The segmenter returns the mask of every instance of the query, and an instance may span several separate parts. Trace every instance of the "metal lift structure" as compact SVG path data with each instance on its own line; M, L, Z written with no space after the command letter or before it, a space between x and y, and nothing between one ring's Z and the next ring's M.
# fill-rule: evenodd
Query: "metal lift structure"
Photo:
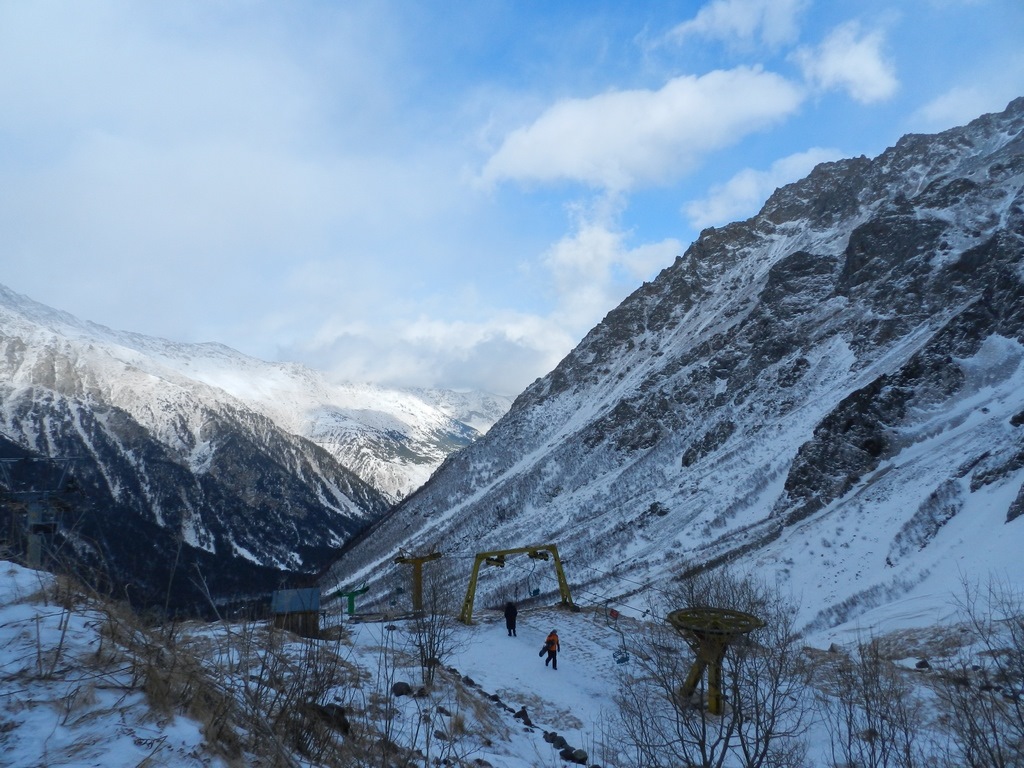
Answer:
M48 540L58 530L58 519L53 497L69 489L69 474L72 467L82 457L24 457L0 459L0 484L6 494L22 503L25 508L25 534L27 538L26 561L29 567L37 569L43 567L44 555ZM48 481L45 488L35 488L30 481L27 487L19 482L14 469L19 466L40 463L48 465L58 470L57 479Z
M422 568L424 563L438 559L442 557L444 553L438 552L434 552L430 554L419 556L401 555L393 560L397 564L407 564L413 566L413 579L412 606L414 611L419 612L423 610L422 599Z
M327 597L332 598L343 598L347 599L347 613L350 617L355 615L355 598L368 592L369 588L364 582L361 586L347 590L343 588L332 593Z
M683 697L688 698L695 692L705 670L708 670L708 713L721 716L725 711L722 678L722 664L729 644L748 633L765 626L761 619L749 613L728 609L705 607L694 607L673 611L667 615L667 620L684 638L694 652L696 657L681 691Z
M465 624L472 624L472 615L479 572L481 565L504 567L507 555L525 554L532 559L542 561L553 560L559 587L562 606L572 608L573 603L556 544L545 544L485 552L481 552L476 555L466 595L459 618Z

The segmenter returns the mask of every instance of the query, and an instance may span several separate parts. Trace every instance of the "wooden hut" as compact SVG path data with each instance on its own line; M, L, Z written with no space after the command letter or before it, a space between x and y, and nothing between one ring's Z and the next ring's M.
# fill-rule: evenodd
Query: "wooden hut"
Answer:
M320 592L318 588L301 589L279 590L272 593L271 611L275 628L288 630L304 637L319 638Z

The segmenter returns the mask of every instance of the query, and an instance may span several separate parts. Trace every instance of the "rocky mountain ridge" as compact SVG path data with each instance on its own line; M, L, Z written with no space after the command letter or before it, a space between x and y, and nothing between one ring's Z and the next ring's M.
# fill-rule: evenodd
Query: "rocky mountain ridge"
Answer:
M674 264L622 302L548 375L527 389L487 436L448 460L432 479L349 550L323 583L378 580L377 593L392 595L405 575L387 565L395 547L467 556L474 552L556 541L594 599L628 599L660 582L719 565L754 571L802 591L807 626L830 625L886 602L928 589L930 577L953 563L969 576L1005 564L1004 542L1022 543L1024 457L1024 98L1005 110L935 136L907 136L877 158L857 158L819 165L807 178L774 192L758 216L704 232ZM522 591L523 572L494 569L479 587L492 602Z

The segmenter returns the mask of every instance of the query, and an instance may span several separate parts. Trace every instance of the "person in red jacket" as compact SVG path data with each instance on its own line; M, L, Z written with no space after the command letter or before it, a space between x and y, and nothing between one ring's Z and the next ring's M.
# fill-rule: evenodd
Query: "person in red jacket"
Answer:
M547 652L547 657L545 661L545 667L550 661L553 670L557 670L557 653L560 649L559 640L557 632L553 629L547 637L539 655L542 656Z

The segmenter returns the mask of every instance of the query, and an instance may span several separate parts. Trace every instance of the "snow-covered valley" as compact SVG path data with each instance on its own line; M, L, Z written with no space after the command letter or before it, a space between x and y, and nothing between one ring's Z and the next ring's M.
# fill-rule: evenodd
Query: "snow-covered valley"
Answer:
M28 466L42 483L46 460L72 456L82 463L47 535L71 581L4 565L0 649L5 699L0 739L26 766L110 763L102 734L114 733L125 764L405 765L552 766L567 762L611 766L1020 765L1024 748L1024 653L1021 633L1024 523L1024 98L1004 111L935 136L908 136L879 156L821 164L805 179L777 190L756 217L703 233L676 262L613 309L552 372L525 389L504 416L500 400L334 385L308 369L252 360L219 345L178 345L92 326L2 289L1 445L8 482ZM725 655L728 711L709 717L702 694L680 694L695 652L664 618L683 606L752 612L766 621ZM269 629L265 614L271 590L315 584L324 599L324 634L316 641ZM10 530L29 524L28 480L7 490ZM558 672L543 668L537 646L553 626L565 644ZM507 637L497 612L510 599L522 608L519 637ZM557 544L568 582L560 583L550 562L523 552ZM444 609L421 610L415 563ZM337 594L358 594L363 621L346 620ZM471 627L453 621L463 594L478 607ZM508 551L485 566L469 594L476 557ZM184 611L219 615L215 623L173 621ZM884 758L874 750L899 743L902 757ZM576 610L555 607L569 590Z

